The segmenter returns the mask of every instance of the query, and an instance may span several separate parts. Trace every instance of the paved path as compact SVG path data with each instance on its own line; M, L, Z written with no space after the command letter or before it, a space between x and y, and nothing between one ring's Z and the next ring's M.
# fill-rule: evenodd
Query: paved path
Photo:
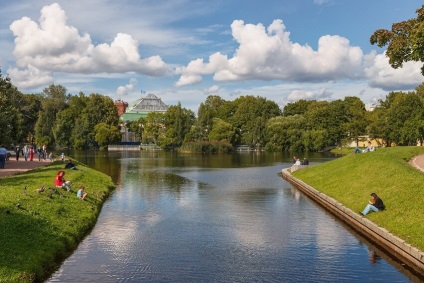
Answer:
M31 161L27 161L26 162L24 158L21 158L17 161L11 157L10 160L6 161L5 168L0 168L0 177L2 177L16 174L30 170L31 170L38 167L47 165L51 163L51 161L50 160L46 160L38 161L38 156L35 160Z
M424 155L419 155L415 157L410 161L410 164L412 165L423 172L424 172Z

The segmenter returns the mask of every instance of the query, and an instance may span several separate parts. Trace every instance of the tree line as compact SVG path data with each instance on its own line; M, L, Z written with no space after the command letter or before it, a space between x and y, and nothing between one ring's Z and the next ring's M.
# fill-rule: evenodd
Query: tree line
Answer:
M20 144L25 143L39 145L56 145L60 147L72 147L76 149L83 149L106 146L107 144L119 142L121 138L119 130L119 117L115 105L109 97L98 94L85 95L81 92L75 96L68 94L66 88L60 85L51 85L38 94L23 94L14 86L8 77L3 77L0 70L0 142L8 147L12 144Z
M120 124L124 126L140 138L143 143L155 143L164 148L175 148L196 143L203 145L208 142L221 143L220 147L227 149L231 146L244 145L274 151L318 151L330 146L340 146L352 140L359 141L360 135L381 139L383 146L422 144L424 135L424 84L419 85L413 92L390 92L385 98L379 100L379 104L373 112L366 111L364 103L357 97L352 96L332 101L301 100L288 104L282 109L274 102L258 96L242 96L232 101L227 101L216 95L211 95L198 107L197 118L193 112L178 105L169 107L167 113L151 113L145 118L129 123L119 120L116 107L110 97L99 94L86 95L81 92L75 96L68 94L66 88L60 85L51 85L38 94L23 94L13 85L8 77L3 77L0 71L0 143L8 145L14 142L44 144L81 149L96 147L104 148L109 144L120 142ZM386 55L393 69L402 67L404 62L413 61L424 62L424 34L421 29L424 24L424 4L416 12L418 17L393 24L391 30L381 29L375 31L370 38L370 43L383 47L387 45ZM421 70L424 76L424 66Z
M200 105L196 116L194 112L182 107L180 103L172 106L164 113L150 113L144 118L131 122L120 121L112 98L99 94L86 95L81 92L77 95L70 95L62 85L51 85L38 94L22 94L12 83L8 77L3 77L0 72L0 128L1 132L0 143L7 145L14 143L29 143L53 145L77 149L104 148L109 144L118 144L121 140L120 128L124 125L140 139L142 143L153 143L165 149L175 149L187 144L211 142L219 142L232 146L245 145L270 151L319 151L331 146L342 146L352 141L358 141L361 136L382 139L382 146L422 144L424 137L424 83L411 92L390 92L373 111L367 111L363 102L357 97L351 96L332 101L301 100L285 105L282 110L275 102L259 96L242 96L232 101L227 101L216 95L210 95Z

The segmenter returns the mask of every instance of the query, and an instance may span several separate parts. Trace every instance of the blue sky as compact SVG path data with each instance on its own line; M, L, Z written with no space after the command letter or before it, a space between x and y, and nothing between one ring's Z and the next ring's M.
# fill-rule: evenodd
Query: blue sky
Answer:
M3 0L0 15L0 64L3 75L8 74L19 90L25 93L38 93L52 83L64 85L70 94L86 93L98 93L131 102L149 93L154 93L170 106L178 103L196 112L199 105L210 95L218 95L227 100L233 100L242 95L251 95L265 97L282 107L287 103L302 99L331 100L342 99L346 96L359 96L366 105L384 97L391 91L413 89L424 81L418 62L409 62L401 69L393 70L384 54L385 49L370 45L369 38L374 31L381 28L390 29L393 23L417 17L415 11L423 4L418 1L380 0L291 0L237 1L171 0L157 1L149 0L84 0L62 1L28 0Z

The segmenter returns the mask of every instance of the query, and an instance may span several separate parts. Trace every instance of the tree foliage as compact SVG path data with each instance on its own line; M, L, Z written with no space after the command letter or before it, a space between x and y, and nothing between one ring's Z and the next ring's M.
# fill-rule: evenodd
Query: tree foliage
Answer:
M0 129L1 133L0 138L0 142L7 147L12 143L15 143L21 139L22 135L22 117L17 108L15 103L16 99L19 95L17 88L13 86L8 77L3 77L0 71Z
M101 150L107 149L108 144L115 144L119 142L121 138L121 134L118 129L118 128L112 125L109 125L105 123L100 123L94 126L95 140L96 142L99 146Z
M388 45L386 54L389 58L389 62L393 68L397 68L402 67L404 62L413 61L424 62L424 4L422 7L416 10L417 17L412 19L393 24L391 30L381 29L374 32L370 38L371 44L377 44L377 46L382 47ZM421 69L421 72L424 76L424 65Z

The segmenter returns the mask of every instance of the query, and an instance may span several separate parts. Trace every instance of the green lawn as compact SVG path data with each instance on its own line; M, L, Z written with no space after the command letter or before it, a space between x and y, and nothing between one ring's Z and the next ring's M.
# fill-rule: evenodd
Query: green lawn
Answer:
M42 280L75 248L94 225L104 201L114 187L113 183L110 177L76 162L79 171L66 169L65 179L71 181L74 192L70 193L63 189L59 189L56 193L48 187L54 188L54 180L57 171L64 168L64 164L58 160L46 167L41 167L25 173L0 179L0 282L29 282ZM89 194L84 202L76 198L76 192L81 185L85 186L85 191ZM48 189L40 194L36 190L43 186ZM23 188L27 187L25 195Z
M411 166L408 161L417 155L424 154L424 147L394 147L392 148L381 148L374 152L355 154L349 154L338 159L303 170L295 171L292 175L318 190L335 199L356 212L362 211L369 199L370 193L374 192L382 198L386 207L386 211L367 214L367 218L419 249L424 251L424 173Z

